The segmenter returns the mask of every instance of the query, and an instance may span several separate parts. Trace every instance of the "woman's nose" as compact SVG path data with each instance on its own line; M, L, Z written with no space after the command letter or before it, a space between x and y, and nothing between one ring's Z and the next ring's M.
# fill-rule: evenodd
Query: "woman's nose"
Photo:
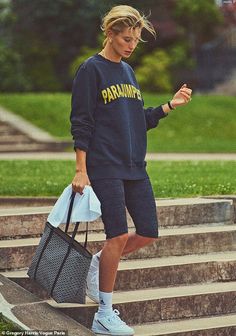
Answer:
M131 41L129 44L129 49L132 50L134 49L136 45L134 41Z

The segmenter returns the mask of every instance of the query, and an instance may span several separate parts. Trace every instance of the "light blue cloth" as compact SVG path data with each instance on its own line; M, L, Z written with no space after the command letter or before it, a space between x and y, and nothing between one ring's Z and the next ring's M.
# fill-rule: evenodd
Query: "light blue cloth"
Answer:
M91 186L86 185L83 190L83 194L76 193L75 196L72 211L70 222L74 223L82 221L93 221L97 219L101 214L101 209L100 202L98 199ZM72 193L72 183L66 187L61 195L58 199L50 213L47 219L48 222L55 227L56 227L63 223L66 223L68 211L70 203L70 197Z

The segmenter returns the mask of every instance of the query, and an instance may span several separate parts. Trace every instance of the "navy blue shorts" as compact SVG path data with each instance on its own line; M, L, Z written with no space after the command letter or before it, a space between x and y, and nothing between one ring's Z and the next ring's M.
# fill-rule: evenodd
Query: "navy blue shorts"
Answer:
M147 178L136 180L128 180L108 178L95 180L91 180L91 185L101 204L102 219L104 226L107 239L113 238L128 232L128 228L126 214L126 207L134 223L136 229L136 233L142 236L156 238L158 237L158 224L155 200L153 190L148 176Z

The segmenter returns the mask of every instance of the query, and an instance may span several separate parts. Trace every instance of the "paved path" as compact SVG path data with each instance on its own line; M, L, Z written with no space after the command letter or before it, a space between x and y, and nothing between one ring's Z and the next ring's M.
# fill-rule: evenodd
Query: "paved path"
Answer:
M168 160L172 160L176 161L181 160L231 160L236 161L236 153L178 153L147 153L146 160L155 160L159 161ZM31 153L0 153L0 160L12 159L43 160L75 160L75 153L73 152L68 153L68 152L39 152Z

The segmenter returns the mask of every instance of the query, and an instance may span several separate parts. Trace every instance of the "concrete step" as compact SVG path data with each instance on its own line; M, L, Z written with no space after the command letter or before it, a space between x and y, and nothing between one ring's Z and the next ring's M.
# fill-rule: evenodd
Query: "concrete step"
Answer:
M139 326L135 325L133 327L135 330L135 336L236 336L236 314L226 314L228 315L223 315L211 317L198 318L182 319L178 321L170 322L163 321L158 323L143 324Z
M22 134L16 135L12 136L14 135L4 134L0 134L0 144L4 144L6 145L11 144L15 145L17 143L24 144L28 144L32 142L33 141L26 136Z
M72 141L65 141L55 138L48 133L42 130L29 122L20 116L13 113L0 106L0 153L27 152L52 152L63 151L68 148L72 148ZM16 141L12 142L11 135L20 135L24 136L30 139L30 143L21 143L21 141ZM3 138L9 136L6 141ZM2 141L1 140L1 135L3 136ZM12 138L16 138L14 136Z
M30 144L19 143L9 144L1 144L0 142L0 152L4 153L7 152L24 152L43 151L49 151L47 144L30 143ZM51 146L50 149L51 150L52 150Z
M23 335L33 335L35 334L29 331L36 330L42 331L49 330L68 330L68 336L93 336L94 334L83 326L79 324L68 316L64 314L59 310L54 309L53 307L39 299L38 297L30 293L15 283L0 274L0 312L15 324L25 331ZM23 333L6 330L5 335L20 335ZM59 335L59 333L54 333L54 335ZM48 335L45 331L44 335ZM2 331L1 335L4 335Z
M123 318L130 324L139 324L162 321L167 321L185 318L205 317L215 315L236 313L236 280L235 282L217 283L208 283L202 284L162 288L153 288L141 290L115 292L113 296L113 307L119 310ZM97 305L90 300L85 305L62 303L59 304L52 299L44 301L70 316L83 325L89 328L91 327L93 316L97 309Z
M194 254L227 251L236 251L236 225L215 224L207 225L203 225L175 228L163 228L159 230L159 239L151 245L145 247L134 253L129 256L129 259L150 258L179 255ZM32 258L39 243L40 238L25 238L21 239L0 240L0 252L1 256L0 265L0 270L20 268L28 267L30 265ZM104 233L90 233L89 236L88 249L93 253L95 253L101 249L105 240L105 236ZM80 241L84 241L84 234L76 234L76 240Z
M11 238L15 238L35 236L39 236L43 232L48 215L52 208L52 206L46 206L41 207L30 207L12 208L8 208L0 209L0 239Z
M208 223L222 223L233 224L234 218L234 208L232 200L216 200L196 198L191 198L189 199L178 199L156 200L159 225L161 227L173 227L193 225ZM17 238L16 237L38 236L42 233L48 215L52 208L52 206L47 206L43 207L23 207L8 209L0 208L0 239L11 237ZM103 231L103 222L99 219L90 224L89 228L98 231ZM127 220L130 228L134 227L132 220L128 212L127 213ZM80 228L82 232L85 228L83 223Z
M21 153L30 152L58 152L66 150L67 148L71 148L72 144L68 141L62 141L48 142L36 142L32 139L31 143L23 143L5 144L1 144L0 142L0 153L8 153L23 152Z
M5 125L1 125L3 126L0 125L0 138L3 136L10 136L15 137L13 136L18 135L22 134L22 133L9 127Z
M23 133L19 131L20 130L15 129L12 127L7 123L5 123L0 120L0 138L3 135L18 135Z
M29 211L29 208L32 209L35 207L49 207L53 206L56 202L57 201L57 197L53 196L40 197L40 196L35 197L25 196L0 196L0 209L4 210L3 211L2 214L6 214L6 208L8 212L9 210L11 214L14 214L14 211L16 211L16 214L19 213L19 209L16 208L27 208Z
M129 290L142 289L152 287L161 287L208 282L217 282L236 281L236 251L232 251L230 252L226 252L203 254L199 254L188 256L180 256L133 260L124 260L120 263L116 281L115 290ZM27 272L28 268L24 269L1 272L0 273L23 287L43 299L49 298L49 297L45 290L37 285L37 283L33 281L28 277Z

